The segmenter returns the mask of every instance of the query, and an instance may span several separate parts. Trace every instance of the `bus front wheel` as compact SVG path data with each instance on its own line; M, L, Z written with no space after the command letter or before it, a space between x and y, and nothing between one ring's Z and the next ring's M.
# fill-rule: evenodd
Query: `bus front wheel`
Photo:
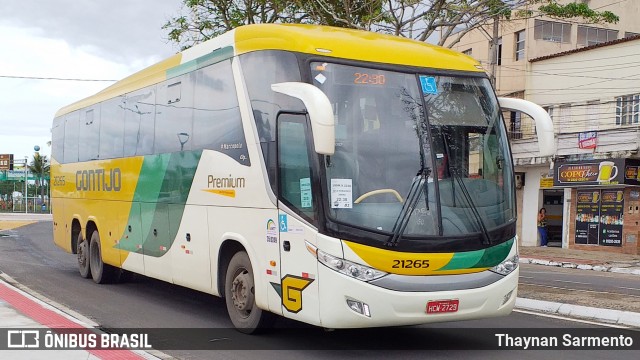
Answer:
M238 331L248 334L257 333L271 326L274 319L274 315L259 308L255 302L255 284L252 266L248 254L244 251L239 251L230 260L226 273L225 280L225 299L227 308L231 321Z
M91 275L95 283L99 284L112 283L116 276L117 275L116 268L103 262L101 255L100 237L98 231L96 230L92 233L89 248L89 264L91 272Z
M89 258L89 250L88 241L83 239L82 233L81 231L78 235L76 244L77 248L76 249L78 265L79 270L80 274L83 278L89 278L91 275L90 271Z

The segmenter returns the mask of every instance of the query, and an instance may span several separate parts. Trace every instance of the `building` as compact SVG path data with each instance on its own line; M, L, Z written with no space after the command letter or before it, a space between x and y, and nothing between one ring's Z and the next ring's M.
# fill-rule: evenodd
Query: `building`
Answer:
M526 173L532 181L526 183L525 198L529 192L531 197L542 192L544 204L554 203L562 204L562 239L564 247L592 250L601 250L640 254L637 237L640 229L640 188L639 175L640 157L638 153L640 142L640 89L638 71L640 67L640 35L529 60L530 67L526 77L527 99L547 107L552 114L557 135L557 149L554 161L552 181L547 180L548 167L542 168L541 176L532 171ZM532 141L520 140L520 155L534 146L534 138L527 136Z
M496 90L499 96L519 97L536 102L548 110L554 121L558 140L556 156L546 158L538 158L533 121L518 113L506 113L505 118L512 143L512 150L517 173L518 235L522 246L535 246L538 242L536 219L538 208L545 206L549 215L548 227L551 243L555 245L602 250L598 245L588 246L581 244L582 234L576 239L576 216L583 213L576 211L576 197L579 187L553 184L560 166L587 160L631 159L623 167L629 166L637 156L638 144L638 127L634 120L640 87L634 84L640 61L639 41L640 23L635 20L640 13L640 1L586 0L592 9L611 11L620 17L618 24L582 24L575 20L563 21L538 16L522 20L500 21L496 70ZM479 59L489 70L491 41L487 34L492 32L490 23L485 30L467 33L453 48ZM605 250L638 253L638 248L621 241L620 246L607 246ZM619 180L627 204L631 204L634 184L625 185ZM626 214L623 235L632 235L631 222L626 220L633 214ZM599 189L598 199L602 199L604 187L582 184ZM616 163L616 170L624 172Z

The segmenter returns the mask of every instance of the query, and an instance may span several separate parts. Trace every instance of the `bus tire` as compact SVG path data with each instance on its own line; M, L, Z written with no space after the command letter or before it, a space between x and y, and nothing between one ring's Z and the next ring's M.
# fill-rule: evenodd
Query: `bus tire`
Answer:
M236 329L241 332L247 334L252 334L260 332L272 325L274 318L273 314L263 310L258 307L255 302L255 284L252 266L248 254L244 251L239 251L231 259L228 265L225 278L225 299L228 312L231 320Z
M91 275L90 271L89 252L88 240L83 239L82 232L78 234L76 245L76 249L78 266L80 274L83 278L89 278Z
M89 264L91 272L91 275L95 283L99 284L112 283L117 273L117 268L103 263L101 255L101 248L99 232L96 230L92 233L89 248Z

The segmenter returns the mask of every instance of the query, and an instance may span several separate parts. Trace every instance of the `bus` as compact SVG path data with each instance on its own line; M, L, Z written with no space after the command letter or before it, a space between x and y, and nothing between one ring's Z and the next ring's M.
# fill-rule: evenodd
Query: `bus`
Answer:
M268 327L276 315L327 328L346 328L408 325L508 315L515 304L518 282L518 254L513 163L502 111L506 109L528 113L535 121L541 156L553 153L553 125L541 107L520 99L498 99L486 74L475 59L450 50L407 39L363 31L308 25L259 24L240 27L186 50L118 82L95 95L58 110L52 125L52 197L54 243L76 256L80 274L100 284L122 280L133 272L224 298L231 321L237 329L248 334Z

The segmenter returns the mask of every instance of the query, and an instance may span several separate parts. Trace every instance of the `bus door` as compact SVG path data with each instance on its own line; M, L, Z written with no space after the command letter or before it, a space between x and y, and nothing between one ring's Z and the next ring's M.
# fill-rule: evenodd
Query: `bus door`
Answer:
M283 316L314 324L319 324L318 284L317 275L317 259L306 249L305 240L314 243L317 231L307 224L316 222L317 214L316 203L312 189L313 174L311 164L312 148L310 144L311 140L306 114L294 113L279 113L278 118L278 162L279 206L278 227L279 231L281 295Z

